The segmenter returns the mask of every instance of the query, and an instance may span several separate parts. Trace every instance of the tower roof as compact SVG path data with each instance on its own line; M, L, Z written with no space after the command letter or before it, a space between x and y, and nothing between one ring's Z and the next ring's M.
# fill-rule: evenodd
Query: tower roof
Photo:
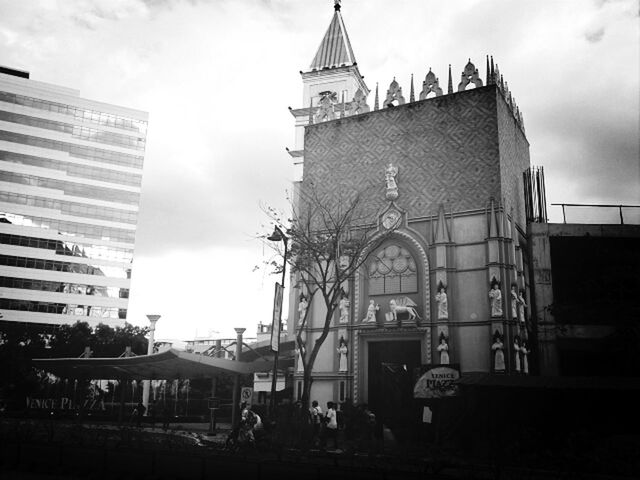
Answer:
M355 58L340 11L339 4L337 2L332 20L326 32L314 58L310 66L310 70L320 70L325 68L329 68L343 66L348 66L356 64Z

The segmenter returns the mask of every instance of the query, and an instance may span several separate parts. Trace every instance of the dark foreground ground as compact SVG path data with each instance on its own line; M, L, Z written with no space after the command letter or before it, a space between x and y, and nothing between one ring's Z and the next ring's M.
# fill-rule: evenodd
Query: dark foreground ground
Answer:
M176 424L166 431L161 428L122 426L105 423L82 424L66 421L3 419L0 423L0 479L50 480L67 479L115 480L213 479L224 478L247 480L252 479L358 480L363 479L382 480L405 479L616 479L639 478L631 462L627 471L616 468L611 470L591 469L580 459L571 460L562 455L554 462L546 458L537 463L535 457L525 466L508 458L472 458L442 447L411 442L400 444L388 435L376 444L356 444L340 437L340 449L323 449L309 448L297 433L272 432L255 446L240 449L228 448L225 442L229 429L229 424L221 424L216 436L207 436L207 424Z

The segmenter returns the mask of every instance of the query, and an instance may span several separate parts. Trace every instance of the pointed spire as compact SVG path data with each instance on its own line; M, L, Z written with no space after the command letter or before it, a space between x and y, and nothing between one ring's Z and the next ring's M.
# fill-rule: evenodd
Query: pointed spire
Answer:
M313 114L312 99L310 99L309 113L308 124L308 125L312 125L314 123L313 120Z
M504 93L505 85L504 79L502 73L500 76L500 88Z
M448 94L454 93L453 92L452 76L451 71L451 64L449 64L448 77Z
M490 84L490 70L489 55L487 55L486 58L486 80L485 84L488 85Z
M447 227L445 217L444 205L440 204L437 223L436 226L435 239L435 243L447 243L450 241Z
M344 24L340 11L340 1L335 0L334 9L335 11L331 22L322 40L314 58L310 66L310 70L321 70L327 68L355 65L356 61Z
M376 86L374 104L374 111L377 110L379 110L379 97L378 84L376 81Z
M414 86L413 74L411 74L411 78L410 93L410 97L409 101L412 102L414 102L415 101Z
M345 93L343 90L342 95L342 109L340 118L342 118L346 117L345 98Z

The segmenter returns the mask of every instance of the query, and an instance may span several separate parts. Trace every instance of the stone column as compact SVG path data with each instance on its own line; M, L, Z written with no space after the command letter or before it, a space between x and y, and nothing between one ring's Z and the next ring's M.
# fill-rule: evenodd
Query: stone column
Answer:
M154 340L155 328L156 324L160 317L160 315L146 315L150 322L150 328L149 339L148 344L147 355L153 354ZM143 395L142 402L146 410L146 415L150 414L149 413L148 406L149 402L150 384L150 379L143 380Z

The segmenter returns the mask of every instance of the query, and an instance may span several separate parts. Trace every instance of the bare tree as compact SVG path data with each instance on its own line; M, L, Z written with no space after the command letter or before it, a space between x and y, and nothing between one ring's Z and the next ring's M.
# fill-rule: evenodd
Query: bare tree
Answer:
M314 364L321 348L328 336L333 318L346 285L360 267L367 261L368 257L391 233L392 229L378 229L377 218L365 213L361 195L355 192L349 195L320 196L315 188L311 187L292 207L292 218L285 221L272 209L267 209L267 213L278 227L288 235L291 245L286 261L297 281L302 284L308 306L294 328L296 344L303 367L303 385L302 402L308 405ZM321 333L308 350L302 336L307 328L314 301L322 301L326 309Z

